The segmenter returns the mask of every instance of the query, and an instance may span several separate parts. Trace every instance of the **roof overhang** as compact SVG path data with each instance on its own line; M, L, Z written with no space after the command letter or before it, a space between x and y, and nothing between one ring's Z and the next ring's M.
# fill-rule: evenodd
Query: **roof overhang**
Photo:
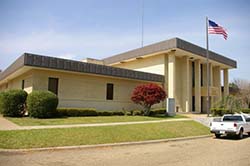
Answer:
M183 57L184 56L196 57L198 59L202 59L206 58L206 49L203 48L183 40L178 38L175 38L168 40L157 43L133 50L120 54L103 59L104 63L105 64L109 65L113 65L122 62L127 62L135 60L139 58L143 58L148 56L152 56L166 53L166 54L174 50L178 52L184 53ZM209 51L209 59L213 62L218 64L222 64L225 68L235 68L237 67L237 63L236 61L216 53L215 52Z
M7 80L13 79L15 77L33 68L47 69L54 70L58 70L70 72L78 72L82 73L98 75L116 77L128 79L132 79L145 81L160 82L164 82L164 76L162 75L155 74L137 71L119 68L108 66L89 63L58 58L52 57L33 54L28 53L24 53L21 57L19 57L16 61L0 74L0 84L1 84Z

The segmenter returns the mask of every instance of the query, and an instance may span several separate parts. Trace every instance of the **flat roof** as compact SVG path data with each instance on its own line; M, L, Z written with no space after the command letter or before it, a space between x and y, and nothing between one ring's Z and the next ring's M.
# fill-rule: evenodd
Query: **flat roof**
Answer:
M0 81L4 79L16 71L24 66L26 66L44 68L59 70L75 72L86 73L107 76L118 77L123 78L140 80L147 81L160 82L164 82L164 76L162 75L155 74L125 69L102 65L95 64L78 61L71 60L52 57L28 53L25 53L21 56L5 70L4 71L0 73Z
M140 48L136 49L123 53L119 54L109 57L103 59L104 63L108 65L111 64L124 61L129 59L136 58L140 57L144 55L165 51L177 48L206 58L206 49L191 43L178 38L173 38L168 40L167 40L153 44ZM209 51L209 59L213 60L232 67L232 68L236 68L237 67L237 63L236 61L216 53L211 51Z

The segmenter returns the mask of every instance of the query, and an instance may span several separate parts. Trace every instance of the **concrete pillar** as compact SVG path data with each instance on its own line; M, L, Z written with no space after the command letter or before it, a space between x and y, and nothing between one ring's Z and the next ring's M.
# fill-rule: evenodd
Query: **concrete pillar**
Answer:
M186 112L190 112L190 100L191 102L190 95L191 91L190 90L190 80L191 80L189 72L190 71L189 67L190 69L189 57L185 56L182 60L183 66L182 70L183 74L183 85L182 83L183 91L183 97L182 95L183 99L182 98L183 102L183 105L182 103L183 111Z
M175 79L175 69L176 71L175 66L176 66L175 61L175 54L176 53L172 52L170 54L169 52L168 59L168 97L171 98L175 98L176 89L174 88L176 88L175 81L176 77Z
M223 80L224 84L224 97L229 95L229 84L228 79L229 81L228 74L228 69L224 69L223 71L223 75L224 79L223 78L224 82Z
M212 89L214 84L213 81L213 66L210 62L209 65L209 71L210 77L209 75L210 79L210 93L211 99L210 104L211 102L210 107L211 109L214 103L214 98L212 94Z
M209 70L210 74L210 84L209 84L212 88L213 86L213 66L210 62L209 67L210 72Z
M201 76L200 63L201 65L200 60L195 60L195 112L201 112Z
M165 77L164 84L164 89L168 94L168 54L165 54L164 57L164 79Z
M164 85L163 85L165 92L167 92L168 95L168 54L164 54ZM166 102L167 101L163 102L163 107L166 107Z
M215 105L217 101L218 103L221 99L221 70L220 66L215 66L213 70L213 83L214 87L218 88L217 89L217 93L218 92L217 96L214 97L214 103Z

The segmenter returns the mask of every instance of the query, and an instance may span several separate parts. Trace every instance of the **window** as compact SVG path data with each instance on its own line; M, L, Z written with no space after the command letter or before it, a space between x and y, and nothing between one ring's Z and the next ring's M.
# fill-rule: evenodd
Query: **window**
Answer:
M58 78L49 78L48 83L48 90L52 92L57 95L58 93Z
M224 116L223 121L243 121L242 117L241 116L237 116L231 115L233 116Z
M201 79L201 86L203 86L203 64L200 65L200 68L201 72L200 70L201 77L200 75Z
M250 117L248 117L247 119L246 117L246 122L250 122Z
M24 90L25 82L25 80L22 80L22 85L21 86L22 90Z
M112 83L108 83L107 86L106 95L106 99L109 100L113 100L113 93L114 85Z
M196 63L192 62L192 87L195 87L195 64Z

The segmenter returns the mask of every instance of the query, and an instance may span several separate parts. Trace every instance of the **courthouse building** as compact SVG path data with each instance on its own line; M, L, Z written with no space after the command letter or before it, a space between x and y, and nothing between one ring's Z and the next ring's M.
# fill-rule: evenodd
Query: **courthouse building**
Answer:
M168 97L175 99L175 110L179 112L206 112L207 78L206 53L206 49L193 44L178 38L168 40L157 43L99 60L88 58L81 61L69 60L47 56L25 53L14 62L7 69L0 73L0 91L8 89L23 89L29 93L35 90L48 90L58 95L59 99L59 107L74 107L95 108L99 110L128 110L137 109L140 107L132 103L130 99L132 91L137 85L149 83L155 83L160 85L166 90ZM209 62L211 106L225 96L229 94L228 77L228 70L238 67L236 61L211 51L209 53ZM155 107L165 107L166 102L155 105Z

